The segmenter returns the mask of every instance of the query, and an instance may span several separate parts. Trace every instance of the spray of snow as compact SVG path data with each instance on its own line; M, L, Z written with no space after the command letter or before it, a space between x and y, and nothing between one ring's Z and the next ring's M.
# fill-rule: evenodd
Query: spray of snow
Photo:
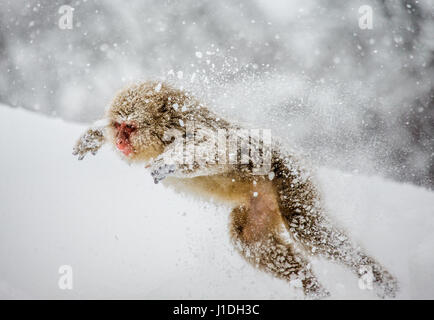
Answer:
M0 190L2 197L0 221L0 257L2 274L0 280L0 298L230 298L298 299L303 297L295 281L292 285L256 270L242 260L230 245L227 229L229 208L193 199L183 198L160 185L154 185L150 174L142 167L128 166L120 160L115 151L106 146L95 156L78 161L71 154L71 148L85 127L2 106L0 110L1 134L0 146L2 150ZM380 261L398 278L400 286L399 298L434 298L434 292L434 194L420 187L392 182L376 176L366 176L321 168L318 177L328 212L336 222L347 230L349 235ZM321 281L332 294L331 298L347 298L376 299L375 294L369 288L369 269L362 283L346 268L327 261L314 260L312 266ZM60 265L70 265L74 272L74 290L60 290L57 285Z

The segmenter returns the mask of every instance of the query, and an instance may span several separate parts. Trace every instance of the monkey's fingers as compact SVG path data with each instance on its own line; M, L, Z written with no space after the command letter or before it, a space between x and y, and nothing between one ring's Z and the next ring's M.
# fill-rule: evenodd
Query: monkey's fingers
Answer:
M152 170L151 173L152 178L153 177L155 185L156 184L158 184L161 180L165 179L168 175L173 174L175 171L175 165L169 165L165 164L161 166Z

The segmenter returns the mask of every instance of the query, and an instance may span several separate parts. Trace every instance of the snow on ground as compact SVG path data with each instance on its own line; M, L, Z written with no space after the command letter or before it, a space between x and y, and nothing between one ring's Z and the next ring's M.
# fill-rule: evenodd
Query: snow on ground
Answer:
M160 185L154 185L150 176L143 168L125 165L109 147L104 147L97 156L78 161L71 154L73 144L85 128L56 119L51 119L21 110L0 106L0 177L0 298L156 298L234 298L285 299L302 298L300 290L290 288L288 284L256 270L242 260L229 244L227 229L229 208L188 198L183 198ZM399 298L434 298L434 193L419 187L387 181L381 178L347 174L322 168L318 173L327 206L338 224L346 228L348 233L397 276L401 289ZM313 268L332 294L332 298L376 298L373 292L359 290L356 278L345 268L330 262L314 260ZM63 265L70 265L73 269L74 290L60 290L58 286L58 268Z

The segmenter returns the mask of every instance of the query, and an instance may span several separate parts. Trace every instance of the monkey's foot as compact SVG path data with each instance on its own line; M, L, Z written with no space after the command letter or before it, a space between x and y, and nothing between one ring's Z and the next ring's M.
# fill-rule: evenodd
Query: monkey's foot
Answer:
M105 139L103 131L100 127L95 129L89 129L86 133L81 136L73 150L73 155L78 155L78 160L82 160L89 151L94 156L104 143Z
M365 266L361 266L359 269L359 287L362 289L373 289L380 298L394 298L398 290L398 283L396 279L387 271L383 267L379 265L369 265Z
M384 271L381 275L378 280L374 282L374 289L379 297L384 299L385 298L395 298L398 290L399 289L398 285L398 281L390 274L386 271Z
M165 179L168 175L173 174L175 171L175 166L174 164L170 165L165 164L161 166L160 166L157 168L153 168L153 170L151 172L151 176L153 177L155 185L156 184L158 184L161 180Z
M305 296L310 299L322 299L330 296L330 294L328 290L324 288L318 280L314 275L310 275L308 274L302 282Z

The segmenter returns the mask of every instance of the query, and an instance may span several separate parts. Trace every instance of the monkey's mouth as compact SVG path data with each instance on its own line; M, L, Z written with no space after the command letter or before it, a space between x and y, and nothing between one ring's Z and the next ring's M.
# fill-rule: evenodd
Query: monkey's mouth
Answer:
M126 156L128 156L134 151L129 140L122 139L118 139L116 143L117 148Z
M131 144L130 138L132 134L136 131L136 127L134 125L125 123L115 123L114 125L117 131L116 134L116 147L126 156L128 156L134 152L134 149Z

